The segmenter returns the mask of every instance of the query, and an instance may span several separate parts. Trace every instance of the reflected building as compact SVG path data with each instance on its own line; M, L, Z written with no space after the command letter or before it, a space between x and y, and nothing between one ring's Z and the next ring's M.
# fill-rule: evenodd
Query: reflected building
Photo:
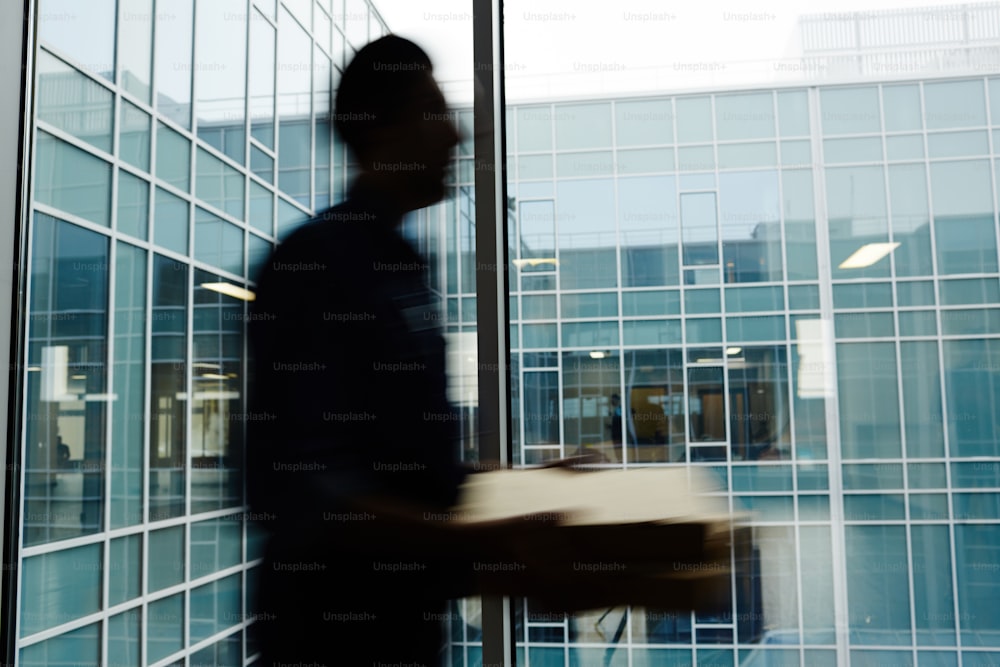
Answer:
M1000 195L1000 76L971 72L878 77L868 68L822 84L522 104L507 109L511 429L516 466L592 451L608 466L701 466L713 471L730 506L753 515L756 553L735 566L729 612L709 616L633 608L556 618L517 600L518 664L660 666L992 665L1000 662L1000 410L1000 277L997 206ZM351 51L388 29L367 1L182 0L165 9L151 0L92 0L85 15L69 0L41 0L35 49L29 217L19 451L18 566L7 572L20 594L14 626L17 665L243 665L256 656L249 602L259 550L245 511L240 467L245 429L270 415L245 412L247 303L257 268L284 233L343 196L352 168L329 126L330 94ZM447 322L452 400L461 408L467 453L474 457L478 423L474 163L470 130L456 150L449 200L409 218L406 232L428 258ZM462 600L450 616L452 665L481 664L481 614L477 600ZM996 8L961 9L992 22ZM471 111L458 112L460 126L472 128ZM987 37L971 32L972 51Z
M518 665L988 665L1000 660L1000 617L988 601L1000 592L994 564L1000 559L1000 366L997 196L999 184L1000 78L967 74L916 79L849 83L525 104L508 107L508 254L512 430L516 465L532 465L584 452L596 453L607 467L694 465L711 469L732 508L752 515L756 547L750 560L735 564L730 613L708 616L632 608L554 619L518 601ZM435 241L452 332L475 330L461 314L473 307L471 234L472 218L454 214L473 207L471 156L459 157L455 202L428 213L446 229ZM475 660L478 632L465 627L460 645Z

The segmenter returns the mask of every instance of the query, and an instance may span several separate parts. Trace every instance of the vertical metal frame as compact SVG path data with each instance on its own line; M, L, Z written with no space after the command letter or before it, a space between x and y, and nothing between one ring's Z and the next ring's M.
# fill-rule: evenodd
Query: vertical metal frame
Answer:
M0 52L3 62L12 64L0 70L0 81L5 91L20 91L0 98L0 154L6 157L8 169L0 170L0 265L0 359L7 372L0 381L0 426L5 434L4 449L6 472L0 480L0 508L3 514L3 576L0 582L0 639L3 648L0 660L5 664L14 664L16 635L14 622L17 616L17 562L19 543L17 508L19 504L19 482L20 464L18 446L20 429L19 410L23 366L16 361L22 358L24 339L22 332L25 308L25 292L22 285L27 274L20 269L26 265L25 230L28 179L26 138L31 98L32 62L29 56L33 41L32 2L24 0L0 5Z
M476 273L478 366L480 431L479 436L480 460L499 467L508 467L511 463L508 365L509 353L509 333L507 255L505 104L503 72L503 0L473 0L473 43L475 90L474 95L476 227ZM483 665L513 665L515 657L513 610L509 597L483 596Z

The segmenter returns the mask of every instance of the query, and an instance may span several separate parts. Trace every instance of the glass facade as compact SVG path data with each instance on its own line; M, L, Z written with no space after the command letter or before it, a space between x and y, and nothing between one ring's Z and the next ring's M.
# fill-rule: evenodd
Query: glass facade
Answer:
M985 601L1000 594L1000 495L998 445L1000 293L997 259L997 129L1000 79L978 77L515 106L507 110L512 405L515 465L529 465L590 451L611 467L694 465L711 469L733 510L751 513L755 543L751 561L735 565L730 611L721 615L673 614L635 608L556 618L533 612L530 600L518 607L518 656L530 665L956 665L1000 663L1000 614Z
M356 48L388 31L376 9L363 0L346 9L342 0L170 2L97 0L81 11L76 1L38 0L34 64L35 109L31 132L32 179L28 239L26 355L22 367L24 426L20 442L18 613L4 622L15 624L17 665L242 665L255 654L248 590L258 555L244 501L241 461L247 421L268 417L245 413L246 301L257 267L285 231L342 196L347 178L345 151L329 130L331 94L344 62Z
M754 555L734 568L730 610L714 616L634 608L552 617L516 599L517 664L657 666L1000 665L1000 239L1000 77L978 76L518 104L507 109L511 434L516 467L587 452L609 467L700 466L712 471L732 509L753 515ZM34 65L30 204L21 411L18 528L16 660L19 665L243 665L256 654L248 601L258 550L246 511L240 470L245 430L257 416L245 411L247 295L258 265L289 229L343 197L352 167L329 127L330 98L352 51L388 29L368 0L93 0L82 13L71 0L39 0ZM474 350L477 270L471 110L455 115L467 138L456 150L450 198L410 219L411 235L430 261L453 346L452 390L473 459L478 403ZM481 665L483 633L479 599L456 601L449 616L452 665Z

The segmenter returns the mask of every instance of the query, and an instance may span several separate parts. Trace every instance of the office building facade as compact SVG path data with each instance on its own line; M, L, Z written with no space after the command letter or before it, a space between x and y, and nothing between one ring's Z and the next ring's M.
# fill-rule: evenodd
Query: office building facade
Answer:
M351 51L388 32L382 18L366 0L332 2L99 0L82 4L58 0L29 3L38 41L30 44L30 204L25 207L23 357L14 361L20 384L19 422L14 522L19 538L9 581L18 595L4 621L14 638L17 665L241 665L257 651L247 629L253 582L247 568L258 556L245 507L241 464L245 430L269 415L245 413L246 354L245 321L248 281L282 232L343 196L346 180L342 146L334 142L329 124L331 91Z
M546 616L517 600L518 665L1000 665L1000 576L1000 268L998 260L1000 77L966 75L525 104L507 111L511 430L515 466L582 453L596 454L608 466L707 466L732 508L753 514L756 552L734 571L730 612L712 616L623 608L569 618ZM257 545L249 528L240 473L244 432L268 415L245 412L246 300L256 268L283 233L344 195L350 165L329 127L329 99L351 50L388 30L375 8L363 0L93 1L85 12L68 0L41 0L31 14L28 185L23 218L21 356L13 361L18 399L7 510L17 537L7 583L16 594L6 618L17 664L243 665L255 655L249 604ZM411 218L411 235L430 261L455 353L453 394L472 450L479 398L475 387L476 275L472 146L458 146L450 200ZM482 628L476 600L464 600L449 613L452 665L481 664ZM471 129L470 112L455 117Z
M1000 535L997 409L1000 404L997 220L1000 78L955 75L936 78L529 104L509 107L507 118L512 435L515 465L531 465L581 453L599 456L605 466L703 466L713 470L732 509L752 515L756 546L750 562L735 564L730 613L710 616L619 608L564 620L518 605L519 665L990 665L999 663L996 605ZM471 166L459 162L455 204L443 206L439 273L452 331L474 328L474 257L464 240L473 237Z

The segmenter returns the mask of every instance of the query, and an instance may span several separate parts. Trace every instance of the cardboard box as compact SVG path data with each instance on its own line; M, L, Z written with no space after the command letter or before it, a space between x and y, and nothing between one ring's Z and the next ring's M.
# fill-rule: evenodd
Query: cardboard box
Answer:
M750 530L729 513L727 497L714 488L710 474L696 467L679 467L589 471L556 467L520 470L503 470L471 475L454 510L459 522L475 523L502 522L508 545L496 560L477 563L474 568L482 589L487 592L531 597L536 605L549 610L571 612L630 604L671 611L730 612L734 563L750 552Z

